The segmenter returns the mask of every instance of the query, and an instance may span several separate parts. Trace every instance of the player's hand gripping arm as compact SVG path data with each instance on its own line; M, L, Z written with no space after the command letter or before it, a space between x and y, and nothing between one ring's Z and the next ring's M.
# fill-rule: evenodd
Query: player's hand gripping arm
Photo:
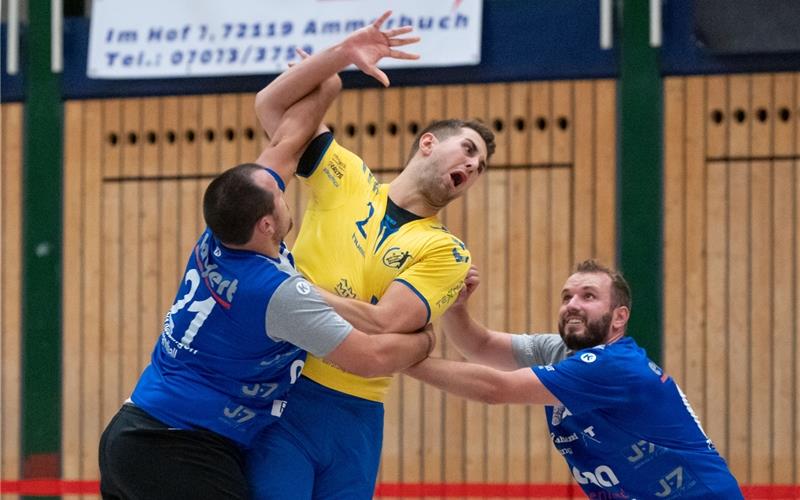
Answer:
M476 267L472 266L468 272L458 298L453 304L443 315L441 319L441 328L447 337L468 360L503 370L516 370L520 367L513 355L512 346L512 334L491 330L473 320L468 311L468 300L480 283L480 276Z

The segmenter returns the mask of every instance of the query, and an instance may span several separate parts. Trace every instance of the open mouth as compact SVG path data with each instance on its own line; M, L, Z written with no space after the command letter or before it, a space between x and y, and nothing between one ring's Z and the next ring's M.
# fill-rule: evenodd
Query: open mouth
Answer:
M450 174L450 176L454 186L457 187L461 184L466 181L466 176L461 172L454 172Z

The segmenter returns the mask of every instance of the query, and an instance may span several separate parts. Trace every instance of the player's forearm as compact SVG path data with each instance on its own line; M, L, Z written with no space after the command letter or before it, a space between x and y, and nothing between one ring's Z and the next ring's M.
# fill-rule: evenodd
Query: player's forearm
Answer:
M370 310L371 305L354 299L347 299L321 288L318 288L320 294L327 303L340 315L350 323L357 329L368 334L377 333L381 333L375 324L371 321Z
M419 363L406 369L404 373L455 395L490 404L535 404L554 405L560 402L554 397L531 369L525 368L512 371L502 371L478 364L437 358L427 358Z
M396 315L386 314L386 310L378 305L342 297L322 289L320 292L326 302L333 307L335 311L348 321L356 328L368 334L377 334L391 331L398 332L410 332L415 331L425 325L416 325L410 326L405 324L402 317Z
M441 326L444 333L464 357L476 362L488 340L488 330L484 326L479 324L472 319L467 310L466 304L462 305L453 305L441 318Z
M363 377L372 377L387 376L402 370L418 362L426 357L434 346L434 337L430 334L425 332L414 334L387 333L380 335L368 335L355 329L351 334L350 345L346 352L336 351L326 358L333 362L347 371Z
M296 103L316 89L320 87L329 94L331 90L335 90L334 98L340 87L341 82L331 78L351 63L348 53L340 43L318 54L312 56L302 62L290 68L279 76L257 94L255 108L257 117L265 131L271 136L284 113Z
M502 382L501 377L503 373L488 367L472 363L456 361L439 358L427 358L403 371L403 373L452 394L476 401L491 404L503 403L501 386Z
M374 335L370 336L370 340L374 343L375 354L373 358L375 361L372 367L372 376L385 376L405 369L417 363L426 358L433 347L433 336L425 333L408 334L398 333L388 333L390 334Z

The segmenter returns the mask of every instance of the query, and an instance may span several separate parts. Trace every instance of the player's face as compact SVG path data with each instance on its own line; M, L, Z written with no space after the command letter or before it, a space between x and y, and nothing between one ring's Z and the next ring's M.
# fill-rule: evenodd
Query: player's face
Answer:
M460 196L472 186L486 169L487 148L485 142L477 132L470 128L462 128L460 133L436 142L432 150L428 167L422 175L421 183L424 191L432 203L437 206L443 207L450 201Z
M568 278L561 293L561 305L559 311L559 332L567 347L573 350L578 350L603 344L611 332L612 311L611 302L611 279L606 273L576 273Z

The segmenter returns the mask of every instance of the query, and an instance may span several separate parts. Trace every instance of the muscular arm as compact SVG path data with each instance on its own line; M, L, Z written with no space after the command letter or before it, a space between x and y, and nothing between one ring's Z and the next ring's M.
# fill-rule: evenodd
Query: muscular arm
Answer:
M353 33L340 43L288 69L257 94L255 108L258 119L271 141L269 149L275 147L276 140L280 143L279 132L299 139L288 143L283 139L286 151L279 151L278 159L266 157L264 152L258 163L270 162L270 167L277 171L285 181L290 180L297 165L284 157L297 158L303 149L293 151L292 147L303 147L318 132L325 130L321 123L322 118L341 86L337 73L352 63L366 73L373 76L387 86L389 78L375 66L379 60L385 57L412 59L418 57L395 49L394 47L415 43L419 38L396 38L411 31L411 26L383 31L379 28L391 13L387 11L372 24ZM291 122L287 125L287 114L292 114Z
M428 311L423 301L409 288L405 285L395 281L388 288L377 304L372 304L358 300L345 298L324 290L320 290L321 295L338 313L357 328L368 333L401 332L414 332L425 326L428 321Z
M385 333L381 335L369 335L354 328L349 334L325 359L350 372L363 377L372 377L385 376L408 367L425 358L432 349L434 344L433 335L427 330L423 332L414 334L392 333Z
M271 295L266 310L265 324L267 335L274 340L287 341L317 356L327 359L346 370L360 376L371 377L386 375L405 368L427 356L435 342L431 328L417 334L387 333L383 335L369 335L354 327L334 311L305 279L296 274L290 276L277 287Z
M542 383L532 369L524 368L508 372L476 364L438 358L428 358L415 365L406 369L404 373L447 392L470 399L491 404L501 404L505 403L555 405L560 403L555 397Z
M460 302L455 304L442 316L441 327L444 333L464 357L471 361L489 366L501 370L515 370L521 368L514 356L512 348L512 334L491 330L473 320L469 314L465 303Z
M442 317L441 326L446 336L468 360L503 370L513 370L534 365L552 364L566 358L567 350L559 336L550 334L518 335L492 330L476 322L470 317L467 306L468 298L480 284L480 277L477 269L472 265L465 278L465 285L458 298L451 307Z
M302 99L295 103L281 115L279 122L269 135L270 141L255 162L269 167L279 174L286 185L292 179L300 157L312 138L327 129L320 124L326 111L341 89L341 81L337 78L328 81L317 87Z

